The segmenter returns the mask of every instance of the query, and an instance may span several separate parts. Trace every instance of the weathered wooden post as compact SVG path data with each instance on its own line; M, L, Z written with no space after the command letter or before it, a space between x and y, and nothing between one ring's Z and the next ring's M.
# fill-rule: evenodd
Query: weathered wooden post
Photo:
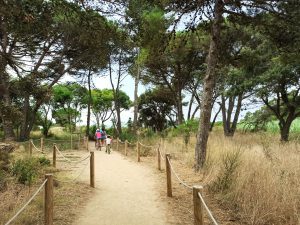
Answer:
M32 143L32 139L30 139L29 142L29 155L32 156L32 146L33 148Z
M43 152L44 146L44 138L42 137L40 141L40 147L42 152Z
M161 156L159 147L158 146L157 153L158 166L158 170L161 170Z
M86 136L86 150L89 151L89 138L90 137Z
M94 153L92 150L90 158L90 186L94 188L95 186L95 172L94 157Z
M56 145L54 142L53 147L53 167L56 168Z
M127 148L128 144L127 140L125 140L125 156L127 156Z
M167 195L168 197L172 197L172 190L171 175L171 169L169 160L170 154L166 154L165 156L166 166L166 170L167 186Z
M137 161L140 162L140 144L141 143L137 142Z
M73 150L73 134L71 132L70 141L70 146L71 144L70 149Z
M199 196L198 197L198 193L202 194L203 187L201 186L193 186L193 196L194 214L194 225L204 225L203 216L203 210L202 203Z
M45 225L53 225L53 175L51 174L46 174L45 177L46 180L47 178L47 181L45 185L45 203L44 201L45 207Z
M117 138L117 151L119 151L119 138Z
M81 136L79 132L78 134L78 150L80 150L81 140Z

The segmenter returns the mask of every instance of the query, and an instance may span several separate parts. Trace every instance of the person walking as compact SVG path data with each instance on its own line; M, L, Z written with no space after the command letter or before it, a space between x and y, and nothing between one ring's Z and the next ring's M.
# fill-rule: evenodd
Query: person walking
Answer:
M103 146L104 148L105 145L106 133L104 128L102 128L101 130L100 128L101 138L101 148Z
M101 134L100 129L97 129L95 133L95 141L96 139L95 146L98 151L99 149L99 147L101 152L101 149L100 142L101 138Z
M112 140L110 135L107 135L106 142L106 151L105 152L109 154L110 154L111 150L111 146Z

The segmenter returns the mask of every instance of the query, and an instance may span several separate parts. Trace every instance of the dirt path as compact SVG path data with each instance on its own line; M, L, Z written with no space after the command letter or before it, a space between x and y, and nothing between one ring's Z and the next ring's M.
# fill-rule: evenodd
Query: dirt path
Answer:
M82 206L81 213L75 221L74 225L149 225L163 225L168 224L166 221L166 203L159 199L159 192L156 179L150 168L126 159L118 153L114 151L109 155L103 151L95 151L95 173L96 187L94 191L93 196L86 205ZM89 174L89 167L82 177L87 178L85 182L88 182ZM94 149L91 142L90 149Z

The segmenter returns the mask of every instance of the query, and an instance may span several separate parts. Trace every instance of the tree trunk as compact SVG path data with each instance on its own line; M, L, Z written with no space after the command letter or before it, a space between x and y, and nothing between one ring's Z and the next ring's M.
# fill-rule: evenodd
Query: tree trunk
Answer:
M4 137L6 141L13 141L16 139L15 134L13 128L13 118L11 118L11 112L10 114L11 104L11 99L8 90L4 90L3 99L3 106L4 110L3 111L1 110L2 117L1 115L2 120L2 124L4 133ZM5 89L7 88L5 87L4 87Z
M23 113L23 119L21 125L20 131L20 135L19 139L20 141L24 141L27 140L26 133L28 132L26 132L28 124L29 116L30 107L29 100L29 95L26 94L24 97Z
M183 109L182 100L182 96L181 92L178 93L177 106L177 114L178 112L177 123L178 125L182 124L184 122Z
M222 107L221 108L221 104L219 108L219 109L215 115L212 122L210 126L210 131L209 129L210 133L212 131L217 118L220 112Z
M138 86L140 78L140 73L139 56L139 51L138 53L138 62L137 75L135 79L134 97L134 111L133 126L133 130L134 134L136 134L138 127Z
M235 104L236 96L233 97L229 97L228 102L228 107L226 110L226 100L224 96L222 96L221 108L222 108L223 125L224 135L228 137L230 137L234 136L236 129L242 105L243 95L244 94L239 94L237 97L237 102L236 109L234 113L234 118L232 122L231 120L232 116L234 109L233 111Z
M212 31L209 52L207 60L207 67L206 74L204 80L204 92L201 110L197 139L195 150L195 170L199 172L199 169L203 167L206 159L207 145L209 133L210 121L212 107L213 97L213 92L215 85L216 68L218 63L218 54L219 56L218 48L218 44L220 40L220 36L221 24L223 20L222 16L223 12L224 4L222 0L217 0L214 9L214 16L215 16L212 27Z
M89 70L88 75L88 91L89 95L88 102L88 106L87 119L86 134L87 138L89 136L90 124L91 107L92 96L91 93L91 70Z
M120 108L118 100L119 101L117 98L116 103L116 113L117 119L116 123L118 132L120 134L122 134L122 130L121 119L121 114L120 116L121 111Z
M187 120L190 120L191 119L192 107L194 100L194 93L193 93L190 100L189 105L187 117Z
M289 140L289 136L290 128L294 119L295 119L294 112L295 111L291 112L290 112L288 117L287 118L285 122L283 119L283 121L279 123L281 139L279 139L283 142L287 142Z

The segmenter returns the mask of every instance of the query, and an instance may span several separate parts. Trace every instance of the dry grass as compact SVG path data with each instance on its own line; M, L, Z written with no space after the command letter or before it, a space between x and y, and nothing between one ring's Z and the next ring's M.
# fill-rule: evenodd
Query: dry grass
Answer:
M278 137L264 134L241 134L237 133L233 138L226 138L220 130L212 133L209 140L207 160L205 167L200 173L193 173L195 137L191 139L190 143L186 147L183 138L176 138L164 139L161 145L162 153L167 152L171 154L173 164L181 178L189 184L202 184L205 188L205 193L208 204L211 208L217 219L222 224L240 224L263 225L272 224L276 225L289 224L300 224L300 144L293 142L283 144L278 141ZM192 224L192 217L188 216L192 210L191 196L190 192L184 189L173 177L173 184L174 198L170 199L166 198L172 211L178 222L173 224ZM152 167L156 166L155 152L153 150L148 153L151 157L142 158L142 162L148 162ZM131 157L136 157L135 148L128 152ZM159 173L161 181L165 180L164 175ZM143 140L144 144L154 144L149 141ZM162 192L165 196L165 189L163 181ZM125 149L120 148L122 152Z
M212 134L209 141L208 152L208 158L205 169L202 171L203 183L211 187L215 187L219 184L219 188L211 188L223 205L233 210L244 223L251 224L300 224L300 190L299 186L300 182L300 146L296 143L283 144L277 141L277 137L260 134L238 134L232 138L225 138L221 132L217 132ZM175 146L180 146L179 144L169 143L173 146L168 146L168 141L166 148L178 158L185 161L190 166L192 166L194 149L190 148L183 153L182 148L176 149ZM234 159L238 166L231 172L228 166L231 157L238 152L238 157ZM195 138L191 142L191 146L194 146Z
M77 182L63 183L55 181L54 194L54 224L61 225L69 225L73 224L75 218L80 209L79 206L83 204L92 193L92 189L86 184ZM43 177L41 177L34 185L30 187L18 184L14 179L10 179L6 192L0 192L0 224L3 224L9 220L24 204L32 195L43 181ZM13 224L20 225L44 224L44 190L42 190L24 211L16 219ZM83 167L79 165L72 167L68 164L58 158L58 162L57 162L59 169L51 168L51 167L47 169L46 173L54 173L56 177L71 180L74 176L74 174L78 174L78 170ZM77 160L88 153L85 151L67 151L63 153L72 160ZM25 151L24 146L20 145L18 150L13 153L15 159L22 158L29 153ZM38 155L40 154L34 151L34 155ZM50 152L47 158L51 158Z

